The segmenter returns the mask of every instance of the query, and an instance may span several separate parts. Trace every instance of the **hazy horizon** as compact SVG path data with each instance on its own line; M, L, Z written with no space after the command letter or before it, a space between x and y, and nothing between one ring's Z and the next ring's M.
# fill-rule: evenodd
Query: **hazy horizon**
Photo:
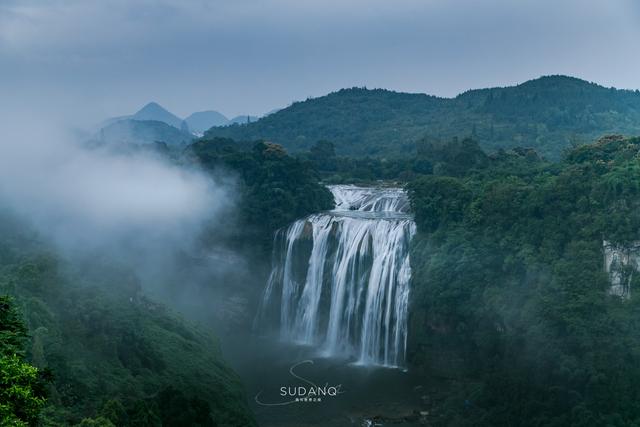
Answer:
M520 82L509 85L504 85L477 87L471 87L449 96L438 95L428 92L414 92L400 91L385 87L376 87L356 86L336 88L325 93L299 100L293 100L287 104L280 107L276 107L261 114L257 113L258 117L278 111L291 105L292 103L325 96L338 91L345 89L362 88L370 90L387 90L398 93L419 94L433 95L445 99L452 99L468 91L479 90L501 87L513 87L531 81L546 77L566 77L575 78L607 88L612 88L620 90L629 90L633 91L640 90L640 88L626 88L611 86L607 86L596 81L591 81L578 76L558 74L548 74L539 76ZM169 108L157 101L152 99L143 103L138 108L133 111L123 113L123 116L132 115L150 104L156 104L179 117L183 119L193 113L204 112L213 110L223 114L229 119L245 116L248 114L240 114L233 116L227 115L214 108L210 108L206 110L196 111L192 111L185 115L177 114Z
M0 7L0 65L4 71L0 88L15 109L43 111L73 111L73 118L86 122L133 113L152 100L182 118L195 111L216 110L230 118L239 115L260 115L295 102L350 87L383 88L396 91L451 97L470 89L513 85L545 75L570 75L608 87L640 89L640 77L634 71L640 64L634 48L640 36L640 5L630 0L606 2L569 0L559 3L548 0L515 2L503 0L465 1L452 3L411 0L393 2L356 0L352 2L296 2L289 0L234 2L227 0L208 2L200 0L124 1L109 2L62 0L46 2L5 0Z

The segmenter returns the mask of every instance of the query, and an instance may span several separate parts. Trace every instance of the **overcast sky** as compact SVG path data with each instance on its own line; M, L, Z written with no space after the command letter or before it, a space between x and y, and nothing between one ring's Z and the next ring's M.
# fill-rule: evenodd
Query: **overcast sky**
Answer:
M612 87L640 89L640 0L299 0L109 0L68 0L28 1L0 0L0 102L8 109L45 103L58 106L60 111L82 111L84 121L130 113L153 99L182 117L197 110L214 109L226 115L259 114L311 96L319 96L343 87L364 86L451 96L470 88L509 85L547 74L569 74Z

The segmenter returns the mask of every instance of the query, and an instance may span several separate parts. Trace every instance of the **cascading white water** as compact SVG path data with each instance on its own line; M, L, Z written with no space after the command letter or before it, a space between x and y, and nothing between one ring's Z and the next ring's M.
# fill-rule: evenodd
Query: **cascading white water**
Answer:
M279 320L279 336L286 341L316 346L327 356L342 356L355 358L358 363L401 367L404 363L407 335L407 315L410 277L409 242L415 231L415 225L408 211L409 205L405 191L397 188L368 188L341 185L329 187L336 201L336 208L330 212L315 214L295 222L287 229L275 233L273 267L263 298L257 323L268 322L270 314Z
M397 188L358 187L351 185L335 185L329 187L333 194L336 204L335 211L355 210L359 211L374 212L408 213L409 209L409 202L406 194L403 189Z

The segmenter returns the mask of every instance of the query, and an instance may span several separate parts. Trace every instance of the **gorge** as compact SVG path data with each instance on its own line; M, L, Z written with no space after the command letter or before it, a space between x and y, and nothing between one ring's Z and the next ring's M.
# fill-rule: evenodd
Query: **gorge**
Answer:
M640 77L639 73L640 1L324 1L160 1L0 0L1 123L0 128L0 427L640 427Z

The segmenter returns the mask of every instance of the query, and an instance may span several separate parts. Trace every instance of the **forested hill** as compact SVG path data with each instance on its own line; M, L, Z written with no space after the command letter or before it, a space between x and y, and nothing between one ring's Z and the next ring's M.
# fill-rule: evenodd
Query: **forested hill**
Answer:
M104 427L151 426L255 426L238 376L225 363L217 340L209 331L182 318L170 309L146 297L136 273L103 255L92 256L89 263L73 263L66 259L26 224L0 206L0 426L100 426ZM47 382L43 384L34 380L38 370ZM15 352L27 360L16 359ZM44 394L46 401L39 398Z
M441 378L450 378L450 388L444 393L441 418L432 425L464 427L522 426L615 426L624 427L639 426L640 376L640 276L634 264L618 261L608 276L603 267L603 238L622 248L620 253L631 253L632 243L640 239L640 138L609 137L572 150L559 162L552 164L521 152L504 153L490 158L484 167L460 176L424 175L407 185L418 230L411 247L412 282L408 356L414 372L419 369ZM612 286L617 276L631 293L628 299L619 297Z
M291 152L308 150L318 140L329 140L335 143L337 154L359 156L407 156L415 152L415 140L426 137L444 138L473 136L486 151L519 146L535 148L540 154L552 159L558 158L565 147L591 141L605 134L625 134L634 135L640 133L640 92L607 88L572 77L560 76L547 76L511 87L471 90L452 98L440 98L423 94L408 94L379 89L372 90L361 88L344 89L321 97L299 102L250 124L211 128L207 133L208 137L222 136L240 140L265 139L282 145Z

